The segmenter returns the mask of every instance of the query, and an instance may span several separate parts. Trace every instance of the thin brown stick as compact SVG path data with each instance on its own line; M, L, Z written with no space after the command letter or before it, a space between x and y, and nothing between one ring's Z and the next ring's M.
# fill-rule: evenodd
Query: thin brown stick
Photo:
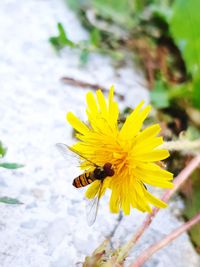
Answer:
M167 189L162 198L163 201L168 202L168 201L171 197L182 185L197 167L199 166L200 162L200 154L199 154L191 160L187 166L183 169L175 179L174 181L174 185L173 189L169 190L168 191Z
M174 188L170 190L166 190L166 191L161 199L166 202L168 202L168 201L171 197L180 187L187 179L191 174L198 166L200 163L200 155L198 155L190 161L190 162L180 173L175 179L174 182ZM125 259L129 252L135 244L141 237L145 231L150 225L153 219L156 215L160 209L158 208L154 208L152 212L153 213L148 214L145 219L143 223L134 235L128 242L121 250L119 254L118 259L119 261L123 261Z
M84 88L89 88L93 90L96 90L101 89L102 92L104 92L108 93L109 91L108 89L103 86L102 86L98 84L94 84L82 81L69 77L66 76L61 78L61 81L67 84L68 84L79 87ZM121 99L122 101L124 98L124 96L122 94L115 92L115 95Z
M138 257L134 263L129 266L130 267L139 267L143 265L153 254L162 248L166 246L170 243L180 235L189 229L194 225L200 222L200 211L199 213L186 223L179 227L164 238L160 241L155 244L154 244L148 248Z

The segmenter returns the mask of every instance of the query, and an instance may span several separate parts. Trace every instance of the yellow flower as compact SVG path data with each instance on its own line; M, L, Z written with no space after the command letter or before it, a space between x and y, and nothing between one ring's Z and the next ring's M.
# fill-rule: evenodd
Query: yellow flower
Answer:
M169 152L165 149L160 149L159 146L164 143L162 137L157 136L160 131L159 124L152 125L143 130L141 129L144 121L152 108L148 105L142 109L143 101L137 106L127 118L123 125L119 130L118 123L119 110L117 103L113 100L114 88L110 88L108 104L100 89L96 92L97 102L94 95L90 92L86 95L87 107L88 125L81 121L69 111L66 118L77 132L77 138L80 140L72 147L82 155L99 166L103 166L107 162L111 163L114 167L114 176L105 178L101 196L108 187L111 191L110 204L110 211L117 214L121 208L127 216L130 212L131 207L136 208L144 212L146 211L151 212L152 210L150 204L160 208L167 207L166 203L153 196L147 189L145 184L166 188L172 188L173 184L169 181L173 179L172 173L162 169L157 162L164 159L169 156ZM86 193L86 198L94 198L96 193L96 189L99 185L100 181L96 179L89 187ZM93 170L94 168L90 163L82 158L82 168L86 170Z

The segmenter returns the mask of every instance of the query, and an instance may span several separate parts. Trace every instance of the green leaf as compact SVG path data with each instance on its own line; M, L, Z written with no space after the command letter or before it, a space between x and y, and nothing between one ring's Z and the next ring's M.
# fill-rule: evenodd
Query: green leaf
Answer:
M6 163L0 163L0 167L2 167L8 169L15 169L19 168L24 167L24 165L15 163L8 163L4 162Z
M24 204L18 200L18 199L6 197L0 197L0 202L2 203L15 205L18 204Z
M58 50L59 50L66 46L71 47L69 48L73 48L77 45L69 39L68 38L63 26L61 23L59 23L57 24L58 32L59 32L58 36L54 36L49 38L49 42Z
M175 0L172 11L172 17L170 23L170 30L175 40L175 41L182 53L186 63L187 69L193 76L193 77L197 75L199 78L200 64L200 18L199 14L200 6L200 0Z
M1 141L0 142L0 158L5 156L7 151L7 148L4 147Z
M159 81L156 81L154 89L150 92L151 101L153 105L157 108L164 108L169 107L170 103L169 97L168 90L165 85L163 81L161 80L157 80Z

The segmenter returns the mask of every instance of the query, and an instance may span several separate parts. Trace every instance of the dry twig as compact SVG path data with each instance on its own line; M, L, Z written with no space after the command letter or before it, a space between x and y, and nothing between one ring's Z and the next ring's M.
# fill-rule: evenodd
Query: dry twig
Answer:
M138 257L134 263L129 266L130 267L140 267L156 252L164 247L170 243L180 235L191 228L194 225L200 222L200 211L199 213L186 223L176 229L160 241L154 244L148 248Z
M163 201L168 202L168 201L171 197L180 187L188 178L191 174L198 166L200 163L200 155L198 155L190 161L190 162L180 173L175 179L174 182L174 188L170 190L166 190L162 198ZM119 253L117 261L121 262L125 259L129 252L136 243L141 237L145 231L150 225L154 217L155 217L159 210L159 208L154 208L152 213L148 214L142 225L139 228L134 236L130 239L128 243L126 243Z
M102 92L108 93L109 91L108 89L103 86L102 86L98 84L94 84L87 82L81 81L70 77L64 76L66 77L62 77L61 80L62 81L67 84L69 84L77 87L86 88L86 89L89 88L93 90L96 90L101 89ZM123 100L124 98L124 96L122 94L115 92L115 95L120 98L119 99Z

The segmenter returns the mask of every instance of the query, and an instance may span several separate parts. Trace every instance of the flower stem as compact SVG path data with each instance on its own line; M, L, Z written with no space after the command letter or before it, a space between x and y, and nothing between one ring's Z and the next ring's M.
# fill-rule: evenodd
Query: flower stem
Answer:
M186 223L179 227L164 238L160 241L155 244L154 244L148 248L138 257L134 263L129 266L130 267L138 267L143 266L144 263L156 252L170 243L180 235L184 232L191 228L191 227L199 222L200 222L200 211L199 213Z
M174 151L189 152L192 154L194 154L196 151L196 155L199 150L200 152L200 140L196 140L192 141L188 140L176 140L178 141L173 141L165 142L162 146L162 148L169 149L167 150Z
M133 236L121 249L121 250L118 255L117 261L121 262L125 259L129 252L135 244L141 237L145 231L149 226L159 210L159 208L154 208L152 212L153 213L148 214L145 219L143 223L139 228L135 234ZM175 179L174 181L174 185L173 189L169 190L166 190L164 194L161 199L166 202L171 198L171 197L180 187L187 179L193 171L197 168L200 163L200 155L198 155L190 161L190 162L179 174Z

